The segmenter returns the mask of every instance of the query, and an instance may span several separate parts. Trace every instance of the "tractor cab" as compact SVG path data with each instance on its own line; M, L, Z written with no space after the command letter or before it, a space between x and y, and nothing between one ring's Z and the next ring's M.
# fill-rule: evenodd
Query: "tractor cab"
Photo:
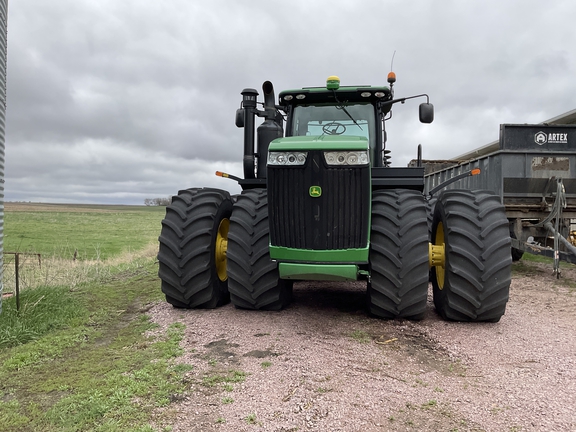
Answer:
M389 112L391 104L385 104L392 99L392 93L389 87L355 86L340 87L340 81L338 77L333 76L328 78L326 87L316 87L284 91L280 93L279 98L280 103L285 109L287 114L286 137L300 136L321 137L339 136L344 137L361 137L366 139L369 145L371 160L376 160L375 156L383 150L383 128L384 116ZM380 165L377 161L376 166Z

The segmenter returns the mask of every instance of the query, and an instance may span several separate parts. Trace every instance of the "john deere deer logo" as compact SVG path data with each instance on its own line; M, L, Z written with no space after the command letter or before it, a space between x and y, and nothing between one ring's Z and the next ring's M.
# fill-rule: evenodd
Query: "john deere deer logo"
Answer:
M311 186L309 189L309 195L314 198L319 197L322 195L322 190L320 186Z

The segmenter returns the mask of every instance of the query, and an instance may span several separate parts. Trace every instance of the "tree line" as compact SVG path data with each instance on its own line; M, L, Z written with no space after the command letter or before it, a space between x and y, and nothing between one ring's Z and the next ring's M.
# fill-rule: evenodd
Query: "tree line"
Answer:
M171 196L167 197L155 198L146 198L143 203L147 206L168 206L171 202Z

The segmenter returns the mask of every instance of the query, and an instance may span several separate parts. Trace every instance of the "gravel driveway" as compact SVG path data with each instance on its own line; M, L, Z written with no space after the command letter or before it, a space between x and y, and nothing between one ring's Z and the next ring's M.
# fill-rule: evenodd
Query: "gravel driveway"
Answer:
M468 324L442 321L435 312L430 300L427 316L419 322L397 320L385 321L370 317L364 307L365 283L297 283L294 287L294 302L283 312L261 312L238 310L231 305L214 310L178 310L163 302L149 311L154 321L164 328L175 322L185 323L184 354L177 362L192 365L193 369L186 374L187 390L184 395L174 395L173 403L157 413L159 430L170 425L173 431L570 431L576 431L576 269L564 269L560 281L553 276L547 264L515 263L509 303L504 317L496 324Z

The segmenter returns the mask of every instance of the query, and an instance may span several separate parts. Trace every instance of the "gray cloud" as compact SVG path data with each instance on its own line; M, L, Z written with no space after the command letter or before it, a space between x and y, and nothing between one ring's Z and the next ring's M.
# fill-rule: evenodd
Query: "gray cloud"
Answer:
M436 108L436 122L427 126L417 122L417 102L394 107L394 117L388 124L389 145L395 165L404 165L416 155L417 144L422 143L426 158L450 158L497 139L499 123L539 122L575 108L573 99L576 89L571 17L576 13L576 5L569 0L546 4L532 0L469 2L392 1L370 0L361 3L345 1L271 1L235 2L228 0L201 2L174 0L169 2L135 1L20 0L9 4L9 23L6 200L106 202L142 203L144 198L173 194L180 188L208 186L239 190L235 184L212 175L217 168L241 175L242 131L233 126L243 87L259 88L264 80L273 80L277 90L322 84L328 75L338 74L344 84L385 84L394 50L397 97L427 92Z

